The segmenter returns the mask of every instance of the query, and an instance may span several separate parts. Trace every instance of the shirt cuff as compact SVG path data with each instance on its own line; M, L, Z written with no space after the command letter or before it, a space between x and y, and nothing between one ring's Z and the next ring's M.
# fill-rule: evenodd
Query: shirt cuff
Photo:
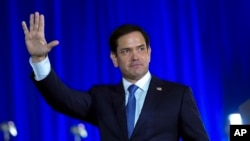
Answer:
M43 60L43 61L35 63L33 63L31 58L30 56L29 62L34 72L35 76L35 80L39 81L42 80L47 77L51 70L51 66L48 56Z

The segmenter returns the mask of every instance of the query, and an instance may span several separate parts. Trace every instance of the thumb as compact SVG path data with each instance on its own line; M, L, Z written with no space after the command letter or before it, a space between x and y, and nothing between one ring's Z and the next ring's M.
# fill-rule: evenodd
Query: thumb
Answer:
M57 40L53 40L55 41L50 41L52 42L48 43L48 48L50 48L51 49L59 44L59 41Z

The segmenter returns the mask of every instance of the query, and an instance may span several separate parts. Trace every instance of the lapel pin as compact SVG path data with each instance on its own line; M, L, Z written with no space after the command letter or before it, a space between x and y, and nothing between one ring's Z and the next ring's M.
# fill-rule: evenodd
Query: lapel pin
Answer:
M162 91L162 87L157 87L156 90L161 91Z

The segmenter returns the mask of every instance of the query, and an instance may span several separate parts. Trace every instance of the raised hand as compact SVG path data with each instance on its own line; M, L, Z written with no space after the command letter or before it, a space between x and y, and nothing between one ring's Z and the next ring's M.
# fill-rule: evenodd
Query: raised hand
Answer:
M40 14L37 12L33 13L35 14L30 14L30 28L28 29L25 21L22 21L22 27L25 35L25 39L26 47L28 51L32 58L33 63L34 62L38 62L41 61L45 58L52 48L59 44L59 41L57 40L51 41L53 42L47 43L47 42L45 38L44 29L45 24L44 15Z

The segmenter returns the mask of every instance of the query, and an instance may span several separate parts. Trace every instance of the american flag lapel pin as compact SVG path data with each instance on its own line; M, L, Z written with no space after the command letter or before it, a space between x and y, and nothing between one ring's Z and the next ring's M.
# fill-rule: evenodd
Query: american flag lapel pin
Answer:
M162 87L156 87L156 90L161 91L162 91Z

